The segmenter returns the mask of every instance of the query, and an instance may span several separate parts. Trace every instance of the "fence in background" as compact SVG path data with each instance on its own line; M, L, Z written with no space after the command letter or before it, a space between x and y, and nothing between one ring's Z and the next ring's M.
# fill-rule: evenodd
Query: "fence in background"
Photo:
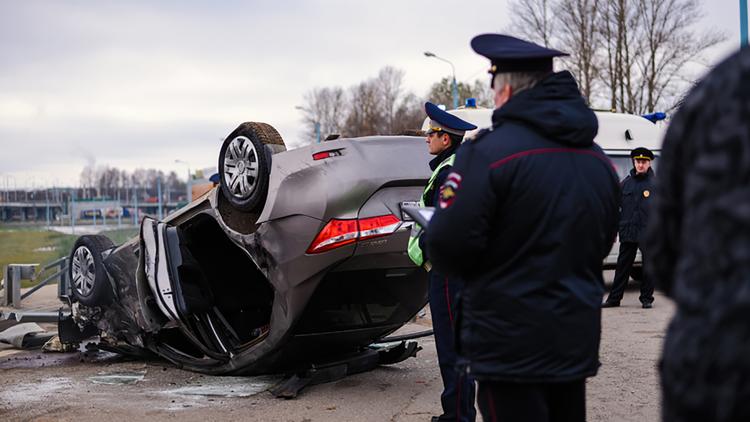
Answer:
M0 297L0 306L6 306L14 308L20 308L22 301L43 287L55 281L58 281L58 297L62 298L70 296L70 281L68 278L68 257L64 256L46 265L38 272L36 271L40 264L10 264L5 267L3 273L2 294ZM43 280L31 289L21 295L21 282L24 280L35 280L38 275L43 274L50 269L57 269L54 273Z

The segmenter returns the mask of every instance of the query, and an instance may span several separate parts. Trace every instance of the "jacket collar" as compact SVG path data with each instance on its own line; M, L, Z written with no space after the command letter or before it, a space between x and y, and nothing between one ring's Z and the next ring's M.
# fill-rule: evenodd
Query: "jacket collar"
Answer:
M429 162L430 169L433 171L446 159L456 152L456 150L460 144L455 144L457 145L452 145L448 148L439 154Z
M638 179L647 178L653 175L653 169L651 168L648 169L647 173L643 174L637 174L635 168L631 168L630 173L631 177L638 178Z

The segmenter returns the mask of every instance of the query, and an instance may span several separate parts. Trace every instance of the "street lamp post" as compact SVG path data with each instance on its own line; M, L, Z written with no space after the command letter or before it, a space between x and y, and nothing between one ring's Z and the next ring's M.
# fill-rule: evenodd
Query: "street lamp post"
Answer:
M431 57L442 61L447 63L451 66L452 72L452 88L453 108L457 109L459 104L457 84L456 79L455 72L455 68L452 62L448 60L438 56L431 52L425 50L424 55L427 57Z

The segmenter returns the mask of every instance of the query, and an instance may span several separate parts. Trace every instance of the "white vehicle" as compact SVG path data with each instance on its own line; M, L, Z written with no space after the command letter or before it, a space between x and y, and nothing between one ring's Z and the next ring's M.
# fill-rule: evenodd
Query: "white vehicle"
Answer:
M657 158L652 163L652 168L656 170L663 140L664 126L660 123L653 123L642 116L628 114L599 111L595 111L599 124L598 133L594 140L604 151L611 160L615 167L621 181L628 175L633 166L629 155L631 150L638 147L645 147L653 151ZM483 128L489 128L492 124L491 120L493 109L478 107L461 107L448 112L460 118L477 126L476 130L467 132L465 136L470 137ZM604 262L604 268L612 269L616 266L620 242L616 240L615 244ZM630 276L638 281L641 277L641 271L642 259L639 251L636 257L635 264ZM425 119L423 126L424 131L428 130L429 119Z

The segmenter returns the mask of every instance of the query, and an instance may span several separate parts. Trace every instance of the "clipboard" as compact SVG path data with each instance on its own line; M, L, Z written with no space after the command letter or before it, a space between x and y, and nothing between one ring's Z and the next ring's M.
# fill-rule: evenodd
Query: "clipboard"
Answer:
M409 216L418 224L425 230L428 228L429 222L433 215L435 211L435 207L426 207L410 206L404 205L402 207L402 211Z

